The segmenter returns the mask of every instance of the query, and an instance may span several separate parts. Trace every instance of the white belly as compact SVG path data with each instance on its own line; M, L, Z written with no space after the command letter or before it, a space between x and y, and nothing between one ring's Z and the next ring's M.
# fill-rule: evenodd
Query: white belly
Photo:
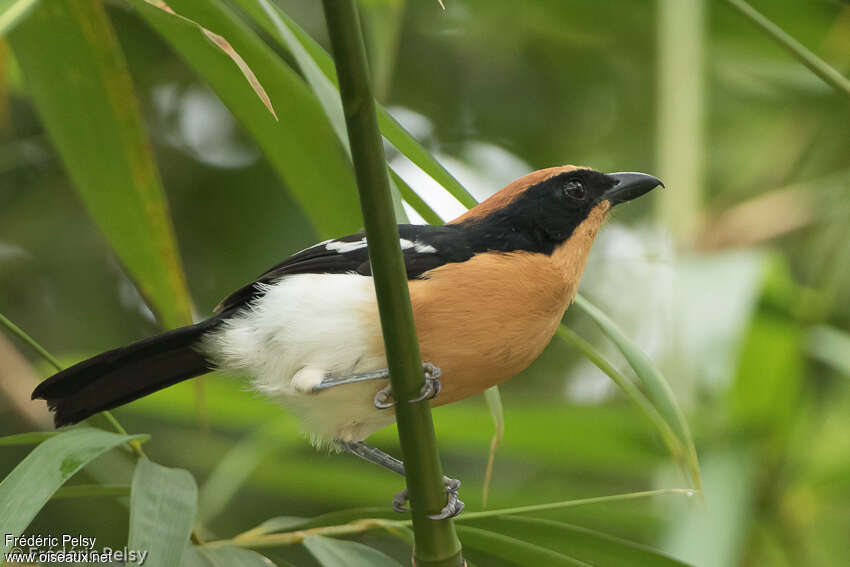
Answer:
M264 295L204 337L204 352L225 372L250 376L255 389L271 397L294 412L300 419L302 427L317 445L334 440L359 441L394 421L394 410L377 410L373 403L374 393L389 383L384 379L335 387L315 393L308 392L326 373L341 376L385 368L386 363L372 277L351 274L299 274L286 277L277 283L268 286Z

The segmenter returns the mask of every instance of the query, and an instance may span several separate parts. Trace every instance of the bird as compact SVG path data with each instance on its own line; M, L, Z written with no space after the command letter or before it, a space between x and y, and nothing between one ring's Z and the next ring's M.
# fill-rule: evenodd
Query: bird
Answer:
M220 302L211 318L91 357L53 375L36 387L31 398L46 400L57 427L77 423L100 411L112 409L187 379L213 371L249 377L252 387L294 413L315 445L346 451L403 475L403 462L364 442L373 433L395 422L392 395L365 233L322 241L290 256ZM433 407L468 398L508 379L528 367L549 343L575 295L593 242L612 207L642 196L663 183L652 175L634 172L604 173L590 168L567 165L534 171L519 178L458 217L441 226L400 224L398 230L425 379L421 394L411 402L427 399ZM456 516L465 507L458 497L459 481L445 476L447 504L434 519ZM404 512L407 494L404 489L393 500L394 509Z

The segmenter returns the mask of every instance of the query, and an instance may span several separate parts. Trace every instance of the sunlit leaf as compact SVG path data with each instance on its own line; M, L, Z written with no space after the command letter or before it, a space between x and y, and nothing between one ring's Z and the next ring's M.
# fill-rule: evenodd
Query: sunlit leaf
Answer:
M130 519L128 545L129 549L150 552L147 561L159 567L181 567L183 554L187 546L194 521L197 505L197 487L193 477L188 471L164 467L143 458L137 464L132 483Z
M39 0L0 0L0 36L4 35L16 26L22 19L26 17L35 6Z
M101 3L66 0L52 0L41 4L9 36L33 102L74 183L90 213L165 326L174 327L192 322L192 308L165 197L140 115L139 106L121 48Z
M142 435L130 436L111 433L92 428L82 427L60 433L44 441L35 448L0 482L0 501L2 508L0 515L0 534L8 534L0 542L0 558L11 548L9 535L15 537L21 534L51 497L64 483L88 463L110 449L134 439L146 438Z

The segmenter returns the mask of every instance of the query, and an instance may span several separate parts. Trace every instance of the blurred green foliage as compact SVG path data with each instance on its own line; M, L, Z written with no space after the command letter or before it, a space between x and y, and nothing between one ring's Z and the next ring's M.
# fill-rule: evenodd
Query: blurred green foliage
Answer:
M846 539L850 524L850 387L846 354L850 328L850 137L850 103L724 2L695 3L702 32L696 47L684 36L663 41L700 55L697 98L702 126L695 137L660 119L663 101L684 92L659 92L667 63L658 51L662 2L617 0L613 2L476 0L437 2L369 1L364 12L383 103L479 197L530 169L571 162L605 170L657 171L671 140L697 154L699 192L684 213L698 219L690 235L671 230L670 210L643 199L618 212L596 245L581 288L660 364L685 409L703 465L705 500L675 496L578 507L534 514L658 547L694 565L835 565L846 559ZM191 66L125 2L114 1L106 10L127 61L167 198L191 297L202 317L225 294L326 233L302 208L327 209L332 227L352 222L331 196L305 193L268 154L270 145L238 113L268 113L264 108L228 110ZM0 309L67 363L157 332L157 323L88 212L34 108L31 89L6 45L0 57ZM347 456L316 454L298 433L293 419L232 380L211 376L205 388L209 428L198 427L193 386L181 384L114 412L129 431L152 434L145 451L159 464L189 469L199 482L201 534L224 539L275 516L311 517L331 511L386 503L401 485L396 478ZM574 351L556 339L533 367L504 386L505 439L496 459L488 507L501 508L683 484L651 424ZM463 497L477 511L493 423L482 399L473 399L434 411L444 469L464 480ZM846 76L850 63L850 8L843 2L799 0L779 3L761 0L752 5ZM50 502L27 531L96 534L100 545L124 546L129 527L126 498L87 499L85 515L74 497ZM34 429L5 386L34 378L17 373L7 350L0 350L0 432L11 434ZM73 482L127 486L133 479L132 460L122 451L97 457ZM287 0L278 5L326 46L320 3ZM403 563L410 556L404 540L376 530L355 537ZM262 551L280 565L316 565L308 549L297 546ZM605 344L589 319L571 310L566 323L595 344ZM5 477L32 447L2 447L0 477ZM374 437L378 445L394 451L396 434L391 428ZM476 565L514 565L503 558L473 555ZM287 94L260 78L275 104ZM268 53L282 54L275 40L262 31ZM407 177L412 187L434 202L417 177ZM37 377L52 372L33 357ZM405 177L404 160L395 155L392 164ZM668 183L668 192L697 190ZM300 164L309 182L313 163ZM315 136L333 137L326 124Z

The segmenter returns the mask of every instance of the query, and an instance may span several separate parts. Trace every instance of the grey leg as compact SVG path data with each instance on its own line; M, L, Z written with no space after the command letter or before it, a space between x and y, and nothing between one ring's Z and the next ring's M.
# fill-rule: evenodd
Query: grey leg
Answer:
M403 476L405 475L404 464L398 459L377 448L368 445L362 442L346 442L340 441L339 445L347 451L363 459L388 469ZM445 489L448 496L446 505L439 514L428 516L436 520L454 517L460 514L465 506L458 496L458 490L461 484L459 480L444 476ZM409 510L405 505L408 499L408 492L405 488L394 496L392 504L393 509L398 512L405 512Z
M320 391L342 385L377 379L389 379L389 370L384 368L379 370L342 376L325 376L320 383L312 388L312 392L316 393ZM420 393L420 396L410 401L412 403L433 398L441 391L441 369L430 362L424 362L423 367L425 381ZM394 403L390 384L376 393L374 400L375 407L379 409L390 409Z

